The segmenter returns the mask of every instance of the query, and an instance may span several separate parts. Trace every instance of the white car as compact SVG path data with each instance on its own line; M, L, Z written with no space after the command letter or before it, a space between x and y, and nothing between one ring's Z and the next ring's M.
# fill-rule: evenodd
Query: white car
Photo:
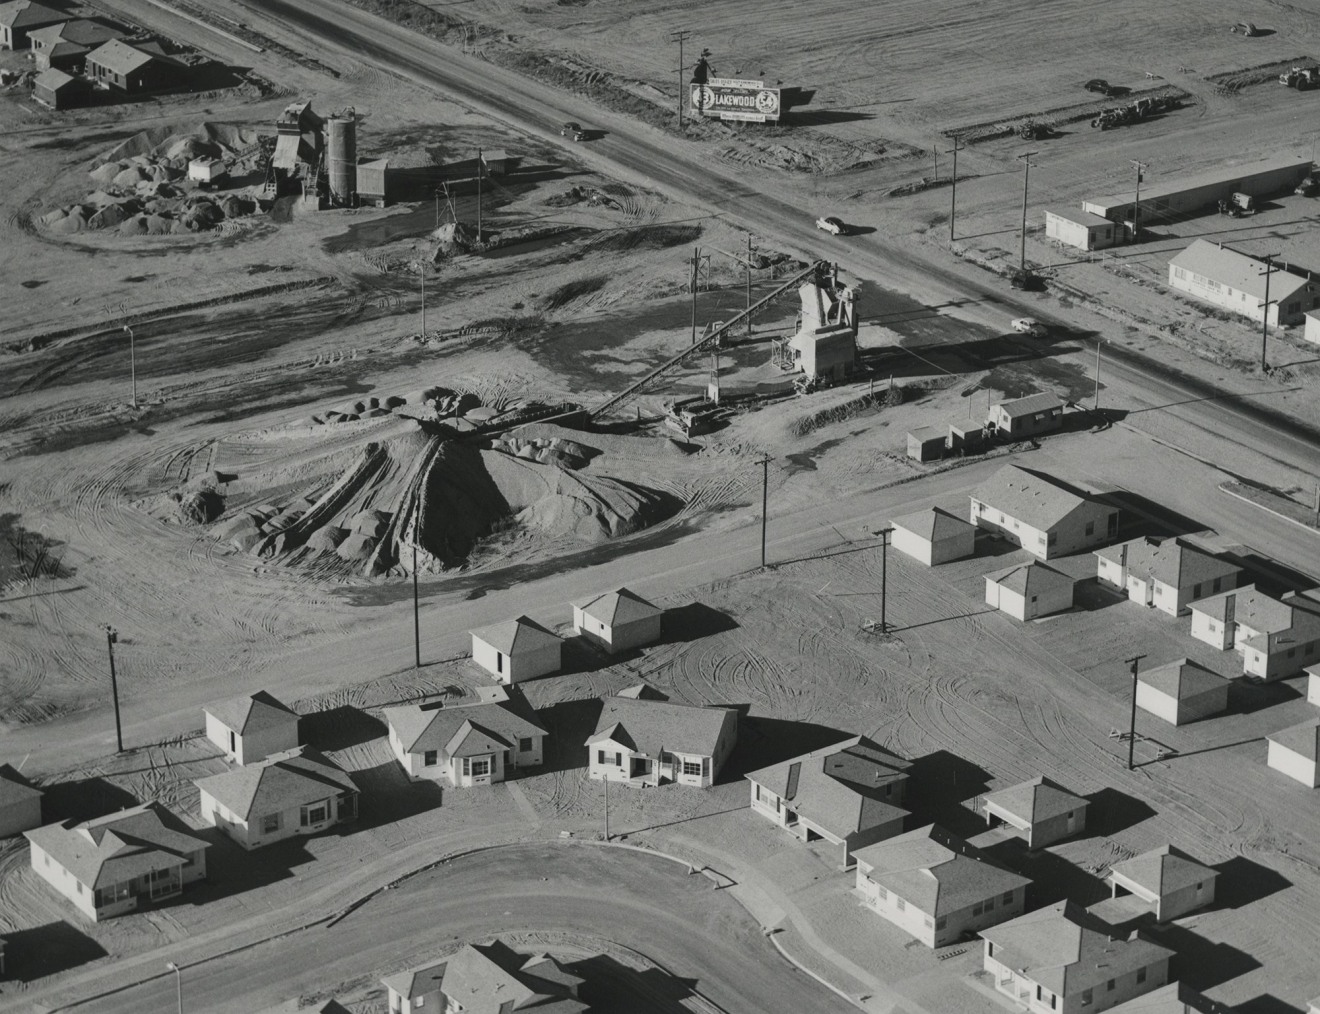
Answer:
M1046 330L1045 326L1033 318L1027 317L1022 318L1016 318L1011 321L1011 326L1014 331L1025 334L1031 337L1036 337L1038 338L1046 336Z
M843 221L837 217L833 216L824 216L816 220L816 227L821 230L828 232L836 236L845 235L847 231L847 227Z

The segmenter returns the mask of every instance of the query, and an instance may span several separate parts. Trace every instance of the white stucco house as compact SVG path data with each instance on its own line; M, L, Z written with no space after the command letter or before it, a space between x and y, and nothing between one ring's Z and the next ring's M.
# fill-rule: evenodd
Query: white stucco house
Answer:
M1235 649L1243 655L1243 672L1248 676L1267 681L1296 675L1305 667L1320 661L1320 591L1288 592L1276 599L1261 592L1253 583L1190 603L1192 636L1221 650Z
M1096 550L1098 580L1125 593L1131 601L1158 609L1172 616L1187 614L1191 602L1235 588L1242 572L1235 564L1177 538L1141 537Z
M1148 912L1159 922L1167 922L1213 904L1219 872L1166 844L1112 865L1106 879L1111 888L1111 900L1094 905L1090 910L1112 924L1126 922Z
M972 556L975 552L976 527L951 513L935 507L891 519L893 548L929 566L933 566Z
M1163 665L1139 672L1136 691L1136 702L1138 707L1174 725L1181 725L1227 711L1230 681L1184 657Z
M729 708L695 706L647 699L616 696L605 699L594 733L587 740L589 778L642 786L655 786L668 782L701 787L712 786L737 740L737 712Z
M985 576L985 602L1021 622L1072 609L1074 602L1075 579L1043 562L1032 562L1009 567Z
M1033 779L986 794L982 800L982 809L989 824L999 821L1019 832L1030 849L1037 849L1072 836L1084 830L1089 800L1070 792L1040 775Z
M1118 533L1119 510L1101 500L1093 493L1053 477L1014 465L1005 465L975 489L970 498L970 522L1016 544L1042 560L1073 554L1113 539Z
M557 673L561 667L562 641L558 636L525 615L514 619L471 631L472 655L474 661L493 675L502 683L515 683L545 675Z
M575 632L614 653L655 643L661 639L664 611L624 587L573 604L573 621Z
M266 691L261 691L205 706L206 737L222 750L227 758L241 765L260 761L271 754L293 749L299 745L299 715Z
M1320 787L1320 719L1312 719L1268 735L1267 765L1312 788Z

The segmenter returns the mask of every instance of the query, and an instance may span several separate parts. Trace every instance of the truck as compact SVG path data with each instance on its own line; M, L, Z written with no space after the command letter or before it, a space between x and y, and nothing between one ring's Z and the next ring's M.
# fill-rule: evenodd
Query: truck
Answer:
M1252 196L1241 192L1235 192L1225 199L1221 199L1218 203L1220 213L1234 218L1253 215L1257 210Z

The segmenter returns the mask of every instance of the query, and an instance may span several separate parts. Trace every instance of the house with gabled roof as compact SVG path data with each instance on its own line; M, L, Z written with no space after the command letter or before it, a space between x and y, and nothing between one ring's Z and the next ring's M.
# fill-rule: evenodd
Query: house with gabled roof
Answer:
M296 836L313 834L357 818L359 791L355 782L340 766L310 746L303 746L270 755L261 761L194 781L200 793L200 816L205 823L217 828L248 850Z
M56 69L71 72L82 71L87 54L93 49L109 40L123 37L125 32L100 22L84 18L77 18L35 30L28 34L36 65L39 70Z
M985 576L985 602L1021 622L1071 609L1074 603L1075 579L1043 562L1033 562L1013 565Z
M1061 431L1063 423L1063 404L1057 396L1051 393L1039 393L1000 402L990 407L987 417L987 427L1000 437L1008 439L1023 439L1050 432Z
M30 33L38 29L70 20L71 15L31 0L10 0L0 4L0 49L19 50L29 48Z
M467 945L449 957L385 977L389 1014L410 1014L417 1011L439 1014L509 1014L531 1010L538 1014L582 1014L589 1009L578 997L583 980L556 958L543 954L522 955L498 939L488 944Z
M1312 788L1320 787L1320 719L1311 719L1305 722L1267 735L1268 746L1267 765Z
M477 700L455 704L440 702L384 708L391 749L409 778L443 780L454 786L466 787L503 782L512 772L542 765L547 731L518 687L477 687Z
M99 86L131 94L135 94L163 89L180 83L185 66L166 53L160 43L152 41L136 41L131 43L121 38L106 41L86 55L86 75Z
M856 850L856 891L867 906L932 949L953 942L966 934L1022 913L1029 880L998 865L986 853L937 825L929 825Z
M1136 690L1136 703L1138 707L1174 725L1188 723L1227 711L1230 681L1184 657L1139 673Z
M983 966L996 990L1035 1014L1090 1014L1110 1008L1162 986L1169 982L1169 963L1174 952L1134 933L1125 937L1114 935L1113 927L1066 900L980 931L985 943Z
M949 512L936 507L927 509L891 520L893 548L927 565L933 566L975 555L976 527Z
M84 822L68 820L24 832L29 842L31 869L92 921L119 915L179 894L186 885L206 877L206 851L211 844L193 833L178 817L154 801Z
M1170 983L1150 992L1119 1004L1113 1008L1114 1014L1233 1014L1234 1008L1221 1002L1212 1000L1184 983Z
M1282 269L1276 261L1267 284L1266 260L1233 250L1220 243L1197 239L1170 260L1168 282L1170 287L1257 322L1267 319L1272 326L1302 323L1305 311L1320 306L1320 284L1313 281L1309 272L1302 274Z
M840 743L751 772L745 776L750 783L751 809L807 842L823 840L836 846L841 869L853 866L852 851L900 833L909 812L901 808L911 764L862 736L854 736Z
M299 715L265 690L205 706L206 737L222 750L227 758L241 765L260 761L272 754L289 750L299 746Z
M474 661L493 675L502 683L515 683L545 675L557 673L561 667L562 640L555 634L524 615L514 619L471 631L472 655Z
M576 633L589 639L613 653L652 644L661 638L664 611L624 587L573 604L573 624Z
M1125 592L1130 600L1158 609L1172 616L1187 614L1192 601L1235 588L1242 572L1240 567L1207 551L1197 548L1180 538L1157 538L1145 536L1095 550L1098 581Z
M695 706L648 699L614 696L605 700L593 734L587 740L589 778L649 787L669 782L701 787L710 787L737 741L737 712L728 708Z
M9 764L0 764L0 839L40 826L42 818L42 804L43 792Z
M1157 922L1165 922L1213 904L1219 872L1167 844L1112 865L1106 879L1111 888L1111 899L1091 907L1091 912L1113 925L1130 921L1146 913L1152 914Z
M1042 560L1076 553L1112 539L1118 534L1119 510L1097 498L1093 493L1050 476L1013 465L1006 465L975 489L970 498L970 523L1006 538Z
M66 109L78 104L84 100L90 89L86 80L72 75L61 70L52 68L41 72L33 81L32 97L36 101L54 110Z
M1041 775L1030 780L986 794L982 799L982 809L989 824L997 820L1020 832L1030 849L1040 848L1072 836L1084 829L1089 802L1086 798L1070 792Z
M1295 675L1308 665L1320 661L1320 589L1299 593L1290 591L1276 599L1258 590L1253 583L1192 602L1191 636L1222 650L1234 648L1242 653L1244 674L1264 680L1271 680Z

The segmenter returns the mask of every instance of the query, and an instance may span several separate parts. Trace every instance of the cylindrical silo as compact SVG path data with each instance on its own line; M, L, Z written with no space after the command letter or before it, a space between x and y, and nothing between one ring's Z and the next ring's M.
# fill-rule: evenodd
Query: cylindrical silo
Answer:
M341 206L347 206L353 203L356 190L356 151L355 120L352 112L330 117L326 122L326 150L329 190L331 203Z

